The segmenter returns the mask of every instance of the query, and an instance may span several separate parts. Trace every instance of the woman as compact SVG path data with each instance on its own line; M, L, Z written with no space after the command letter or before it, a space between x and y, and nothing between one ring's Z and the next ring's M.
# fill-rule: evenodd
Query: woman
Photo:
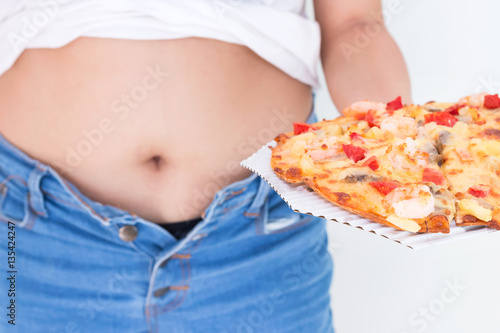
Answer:
M15 224L15 297L16 310L1 327L31 332L332 332L328 292L331 276L331 260L327 252L324 220L293 213L266 183L237 164L279 132L289 131L294 121L313 121L311 88L318 88L317 69L321 32L321 54L331 96L339 109L359 99L390 100L399 95L410 102L408 75L401 54L384 27L378 0L315 0L317 23L304 17L304 0L248 1L168 0L128 1L59 1L9 0L1 18L0 134L1 221L5 223L1 246L7 247L7 230ZM3 281L7 290L12 282Z

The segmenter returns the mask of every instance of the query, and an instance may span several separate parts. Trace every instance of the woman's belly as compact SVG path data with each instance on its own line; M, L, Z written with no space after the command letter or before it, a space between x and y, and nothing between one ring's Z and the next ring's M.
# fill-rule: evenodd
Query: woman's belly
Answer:
M51 166L93 200L118 207L154 222L172 222L200 216L211 201L216 191L230 183L244 178L250 174L238 163L279 133L290 130L292 122L305 120L311 109L311 92L309 87L290 77L262 59L246 47L208 39L194 38L158 41L140 41L81 38L63 48L54 50L42 49L25 51L12 68L0 78L0 132L12 143L31 156Z

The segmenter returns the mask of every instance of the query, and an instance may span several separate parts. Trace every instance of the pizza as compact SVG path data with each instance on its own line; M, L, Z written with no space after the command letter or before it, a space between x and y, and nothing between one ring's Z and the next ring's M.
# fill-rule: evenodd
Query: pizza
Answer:
M422 233L449 233L451 223L461 226L482 225L500 230L500 99L497 95L479 94L460 99L457 103L442 103L430 102L423 105L403 105L400 97L388 103L368 101L357 102L344 109L342 116L332 120L325 120L312 124L294 123L294 131L278 135L275 139L277 145L272 149L271 166L278 177L290 183L303 183L334 204L376 222L401 230Z

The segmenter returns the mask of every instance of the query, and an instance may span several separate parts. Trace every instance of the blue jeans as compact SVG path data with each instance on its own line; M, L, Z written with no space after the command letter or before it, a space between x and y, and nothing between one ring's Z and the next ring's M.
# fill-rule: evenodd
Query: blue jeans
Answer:
M2 275L0 284L1 332L45 333L114 332L223 333L285 332L333 333L329 291L332 274L332 262L327 250L325 220L293 212L265 181L254 175L230 185L219 191L205 212L205 218L183 239L177 240L164 229L153 223L114 207L100 204L82 195L77 188L57 174L52 168L27 156L0 136L0 264ZM8 323L12 316L11 298L14 302L15 326ZM14 286L15 297L8 297L6 292ZM8 257L15 257L14 266L8 267ZM15 254L8 255L8 247L13 245ZM16 235L8 239L9 226Z

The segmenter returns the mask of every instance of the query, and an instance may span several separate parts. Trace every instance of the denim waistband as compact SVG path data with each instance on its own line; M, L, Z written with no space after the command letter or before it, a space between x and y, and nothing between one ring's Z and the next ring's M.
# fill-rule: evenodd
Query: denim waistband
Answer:
M9 142L0 134L0 192L2 196L2 201L0 205L0 218L7 220L13 220L17 222L22 226L26 226L32 222L36 216L47 216L44 200L45 195L52 196L57 199L73 204L77 203L77 199L70 190L67 183L50 167L37 160L33 159ZM22 204L23 208L19 210L19 205L14 206L7 214L4 210L9 208L6 201L14 195L24 197Z
M0 218L7 220L14 220L22 226L29 227L37 216L47 217L47 211L45 207L45 198L47 197L85 211L97 220L104 224L112 223L116 218L122 222L144 220L117 207L102 204L85 197L72 183L65 179L51 167L29 156L16 147L0 134L0 193L4 199L9 196L8 192L12 192L16 197L24 199L22 203L18 203L17 208L5 211L5 202L0 202ZM205 218L209 217L213 207L235 196L254 181L260 181L254 199L247 214L257 214L266 198L270 188L264 181L258 178L255 173L246 178L229 185L217 192L211 204L204 213ZM312 122L316 120L315 114L312 110L306 122Z

